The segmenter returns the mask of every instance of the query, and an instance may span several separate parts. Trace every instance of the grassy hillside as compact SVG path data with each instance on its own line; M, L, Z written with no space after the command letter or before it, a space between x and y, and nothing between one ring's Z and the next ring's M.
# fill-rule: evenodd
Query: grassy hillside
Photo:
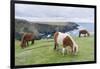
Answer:
M18 65L25 65L40 64L44 64L57 63L76 62L89 61L93 61L94 59L94 40L92 36L90 37L85 37L87 38L81 37L83 38L75 37L74 39L77 43L79 46L79 51L78 55L74 56L76 55L67 54L66 53L64 57L61 52L62 51L55 51L53 50L54 44L54 43L53 39L48 39L36 40L34 45L30 45L30 46L24 49L21 49L20 44L20 42L16 40L15 41L15 64Z

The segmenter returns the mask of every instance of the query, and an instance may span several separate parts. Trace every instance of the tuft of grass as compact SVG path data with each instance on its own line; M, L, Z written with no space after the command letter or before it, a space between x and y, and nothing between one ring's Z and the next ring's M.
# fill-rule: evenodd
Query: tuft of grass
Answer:
M31 45L30 43L29 47L22 49L21 49L20 45L20 41L15 40L15 65L27 65L42 64L47 64L58 63L62 63L77 62L90 61L94 61L94 37L92 36L90 37L80 37L82 38L77 37L73 37L76 42L79 46L79 50L78 55L74 56L76 55L67 54L66 53L64 57L61 52L62 51L57 51L53 49L54 47L54 43L53 39L46 39L36 40L34 45Z

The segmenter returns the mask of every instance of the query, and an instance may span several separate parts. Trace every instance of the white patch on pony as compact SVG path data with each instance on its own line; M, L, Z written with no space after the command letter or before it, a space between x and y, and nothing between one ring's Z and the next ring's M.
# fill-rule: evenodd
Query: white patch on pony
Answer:
M63 45L63 40L67 35L67 34L59 32L57 33L59 34L57 38L57 43L61 45Z

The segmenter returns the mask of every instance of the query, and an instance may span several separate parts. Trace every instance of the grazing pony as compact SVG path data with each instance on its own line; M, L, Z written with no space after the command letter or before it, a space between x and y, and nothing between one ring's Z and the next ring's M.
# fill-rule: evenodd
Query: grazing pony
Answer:
M28 42L31 41L32 41L32 44L34 44L34 34L32 33L26 33L22 36L21 43L21 48L24 48L29 45Z
M55 32L54 35L54 49L56 49L60 44L62 46L62 50L63 56L66 48L67 47L69 46L71 49L71 53L75 55L78 51L78 46L71 36L68 34L67 33Z
M89 36L90 36L89 32L85 29L81 29L83 30L79 30L79 37L81 37L81 34L84 34L84 37Z

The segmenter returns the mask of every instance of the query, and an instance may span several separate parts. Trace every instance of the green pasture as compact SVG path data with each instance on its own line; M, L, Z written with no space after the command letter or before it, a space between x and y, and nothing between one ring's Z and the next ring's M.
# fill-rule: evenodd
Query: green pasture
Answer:
M57 51L53 49L54 47L54 43L53 39L46 39L36 40L34 45L31 45L31 42L30 45L26 48L22 49L20 46L20 41L15 40L15 65L28 65L41 64L45 64L60 63L64 63L75 62L90 61L94 61L94 37L93 36L89 37L84 37L78 38L80 37L74 37L74 39L79 46L79 51L77 55L72 55L68 53L66 55L66 52L64 57L61 51Z

